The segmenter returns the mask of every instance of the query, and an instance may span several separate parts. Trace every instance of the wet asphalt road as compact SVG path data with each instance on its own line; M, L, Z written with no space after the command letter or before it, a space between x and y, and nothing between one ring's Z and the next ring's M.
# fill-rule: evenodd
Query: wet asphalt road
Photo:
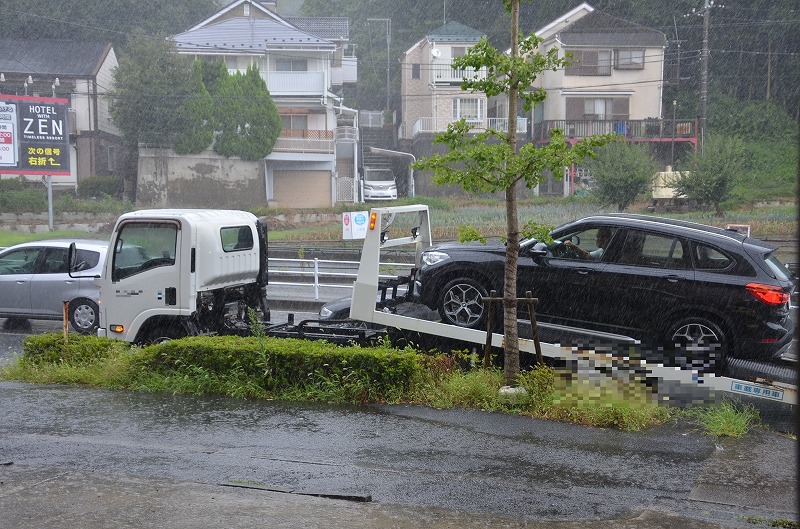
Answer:
M436 410L415 406L336 406L254 401L208 396L186 396L6 382L0 382L0 460L27 468L56 468L92 474L180 480L195 483L253 485L277 491L345 497L369 496L376 503L511 516L523 520L552 520L614 518L649 509L663 509L691 518L723 522L725 526L738 526L729 506L692 499L718 452L713 441L685 423L651 429L642 433L628 433L470 410ZM24 331L0 330L0 362L20 349ZM30 332L54 332L60 328L56 323L33 322ZM738 505L733 512L759 516L772 511Z

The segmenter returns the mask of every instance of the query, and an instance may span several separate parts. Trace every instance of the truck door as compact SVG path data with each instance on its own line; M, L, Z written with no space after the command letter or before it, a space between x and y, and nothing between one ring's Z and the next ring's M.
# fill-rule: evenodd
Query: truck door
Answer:
M177 314L179 307L181 256L179 251L181 232L178 221L134 221L123 223L118 229L111 257L111 291L102 295L107 300L105 325L123 325L126 333L137 318L136 326L140 325L149 315L162 314ZM116 337L111 331L109 337Z

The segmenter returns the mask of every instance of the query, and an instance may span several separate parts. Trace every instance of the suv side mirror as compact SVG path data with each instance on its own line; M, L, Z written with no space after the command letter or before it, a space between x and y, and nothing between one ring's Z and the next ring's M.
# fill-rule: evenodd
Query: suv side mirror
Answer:
M543 242L537 242L530 251L530 255L534 258L541 258L547 255L548 249L547 244Z

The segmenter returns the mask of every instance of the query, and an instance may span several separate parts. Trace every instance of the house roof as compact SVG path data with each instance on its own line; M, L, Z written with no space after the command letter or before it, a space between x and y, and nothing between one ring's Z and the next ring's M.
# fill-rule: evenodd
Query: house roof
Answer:
M434 30L427 35L428 40L439 42L477 42L482 37L486 35L482 32L466 26L457 22L451 21Z
M259 2L254 0L234 0L220 10L191 28L187 32L199 29L203 27L211 24L225 15L229 13L242 4L247 3L251 5L251 8L260 11L265 17L276 21L284 25L290 25L287 21L282 18L276 13L267 8Z
M287 17L286 20L302 31L325 39L340 40L349 40L349 19L344 17Z
M178 51L259 51L272 48L305 47L312 49L335 49L334 43L271 19L255 18L232 18L197 29L193 29L173 36Z
M83 42L49 39L36 40L0 39L0 72L7 74L12 73L68 76L81 77L89 77L96 74L111 49L111 44L103 42Z
M663 33L620 18L596 11L593 11L561 30L558 35L559 40L566 46L578 47L582 46L631 47L666 47L666 37Z

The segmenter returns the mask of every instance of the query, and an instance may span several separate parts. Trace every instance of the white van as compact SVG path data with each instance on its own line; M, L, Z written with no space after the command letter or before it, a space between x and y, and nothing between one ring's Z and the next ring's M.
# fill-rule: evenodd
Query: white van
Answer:
M397 200L397 188L394 176L391 170L387 168L365 168L361 184L362 186L362 196L365 201L384 200Z

